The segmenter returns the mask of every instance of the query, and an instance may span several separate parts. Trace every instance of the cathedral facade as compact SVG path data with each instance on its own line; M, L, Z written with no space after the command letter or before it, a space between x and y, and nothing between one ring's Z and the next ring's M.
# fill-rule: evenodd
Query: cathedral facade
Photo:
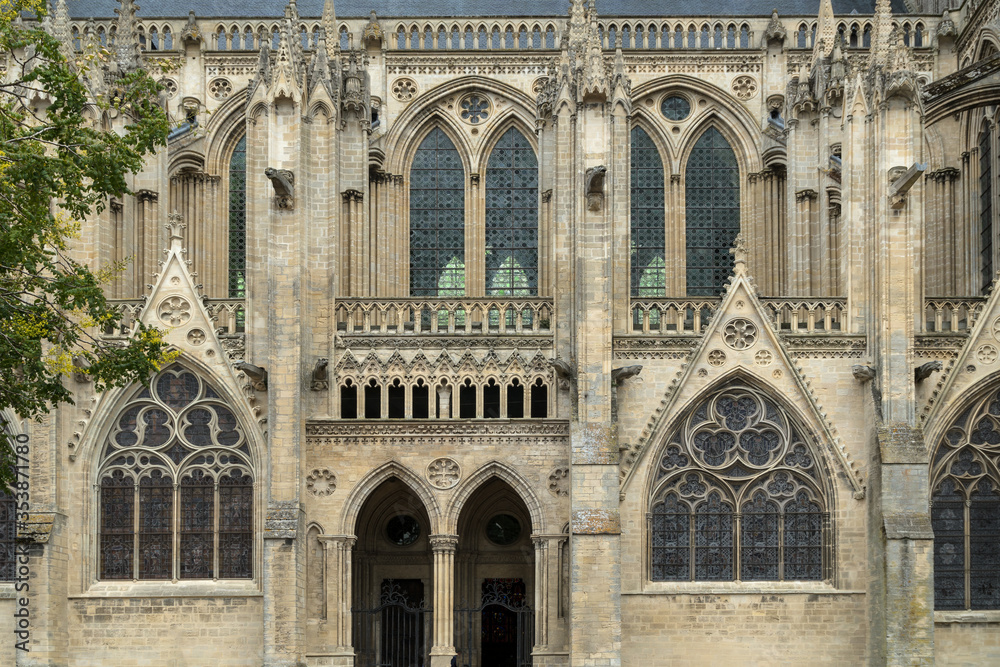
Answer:
M486 7L461 0L256 3L59 0L43 23L73 60L140 49L142 66L156 70L175 130L122 196L85 222L74 255L95 269L129 262L108 290L126 319L107 338L126 337L135 320L161 327L179 355L146 385L97 393L84 375L65 378L77 399L36 424L4 416L30 463L30 517L4 535L0 615L28 622L29 653L2 642L0 663L24 665L132 665L480 667L740 664L983 665L1000 663L1000 290L994 290L1000 259L1000 4L990 0L782 0L778 4L651 1L539 0ZM85 75L95 98L114 93L99 67ZM90 121L116 130L127 122L94 106Z

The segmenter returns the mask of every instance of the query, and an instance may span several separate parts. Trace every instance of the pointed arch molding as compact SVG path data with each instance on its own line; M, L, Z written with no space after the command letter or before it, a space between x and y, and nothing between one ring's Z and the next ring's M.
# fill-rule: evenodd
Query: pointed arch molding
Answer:
M517 119L519 128L531 140L535 133L523 129L534 127L536 101L523 91L500 81L473 76L466 76L457 78L425 92L412 101L393 124L385 138L384 144L388 158L386 168L390 173L402 174L406 172L416 149L430 125L435 121L441 124L467 162L467 166L484 163L480 154L497 131L505 131L508 126L504 123L512 117ZM472 90L493 94L505 98L511 105L506 109L497 111L474 142L470 140L464 126L460 122L455 114L446 113L439 105L448 97Z
M430 534L442 533L440 529L443 519L441 509L432 490L422 478L404 465L394 460L390 460L366 474L353 488L345 502L341 520L341 534L354 535L357 519L366 501L377 488L384 482L394 478L399 480L421 499L432 525Z
M763 169L761 156L762 150L759 123L745 106L734 99L731 94L712 84L688 75L674 74L641 84L634 88L631 95L634 121L643 119L643 127L660 144L678 145L684 148L675 158L677 165L684 165L691 148L708 126L716 126L730 144L737 156L742 174L755 173ZM695 98L706 98L710 106L706 113L693 113L692 123L687 123L677 141L667 135L665 120L660 116L658 103L647 109L640 101L647 96L658 98L662 93L673 90L682 91Z
M458 522L464 505L476 490L492 479L499 479L510 485L526 505L532 522L532 532L538 534L545 533L544 516L539 499L533 491L530 484L510 466L498 461L493 461L480 468L462 482L455 491L445 520L445 533L450 534L457 534Z
M801 428L800 435L808 443L817 459L824 462L832 504L837 487L833 483L832 470L839 469L848 481L856 499L863 499L865 492L864 481L826 415L801 368L791 357L759 302L752 279L745 272L745 252L738 238L735 274L729 280L722 302L705 331L697 347L689 354L648 423L634 444L621 443L620 486L623 497L636 472L645 468L650 476L654 467L652 463L667 445L669 439L694 407L709 395L735 380L749 384L764 393L787 413L792 422ZM746 320L756 328L758 337L746 360L723 343L725 326L736 318ZM721 353L724 357L726 369L712 379L706 369L718 366L710 358ZM766 350L772 355L766 367L753 363L754 356ZM642 464L647 457L651 463Z

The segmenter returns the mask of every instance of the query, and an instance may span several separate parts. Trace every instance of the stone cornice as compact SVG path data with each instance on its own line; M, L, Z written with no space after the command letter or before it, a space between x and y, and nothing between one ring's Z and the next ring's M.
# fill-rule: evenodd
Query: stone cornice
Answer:
M396 444L424 442L431 440L437 445L488 445L515 439L532 438L533 443L540 444L538 439L549 440L553 443L567 443L569 436L569 422L564 420L413 420L395 422L348 420L316 420L306 422L306 439L314 444L348 446L371 446L387 439Z

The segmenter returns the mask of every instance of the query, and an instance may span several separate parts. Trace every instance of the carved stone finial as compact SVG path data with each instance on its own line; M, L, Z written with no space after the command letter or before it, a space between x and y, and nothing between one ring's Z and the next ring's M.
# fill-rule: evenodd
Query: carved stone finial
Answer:
M728 251L734 256L734 275L746 275L747 252L742 234L738 234L735 239L733 247Z
M771 42L784 42L787 36L787 31L780 21L777 8L774 8L769 21L765 29L763 37L763 45L766 46Z
M116 30L116 60L119 71L128 72L137 69L140 65L140 47L136 14L140 7L131 0L119 0L121 5L115 12L117 16L115 20Z
M184 233L186 226L180 213L175 210L168 215L168 223L166 227L169 237L169 246L171 250L182 251L184 240Z
M867 382L875 378L876 372L873 367L866 365L859 365L852 365L852 373L855 379L863 383Z

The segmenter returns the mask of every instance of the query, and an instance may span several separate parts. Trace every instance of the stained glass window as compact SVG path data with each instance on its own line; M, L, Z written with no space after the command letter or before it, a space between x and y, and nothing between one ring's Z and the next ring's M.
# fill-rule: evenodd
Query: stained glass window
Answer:
M652 297L665 296L665 225L664 170L658 149L644 129L636 127L631 131L631 294L635 297Z
M14 496L10 492L0 491L0 581L13 581L15 573L16 518L16 505Z
M980 137L979 149L980 171L980 201L981 247L982 281L984 291L989 288L994 278L992 245L993 241L992 181L991 133L987 126Z
M1000 609L1000 486L996 472L1000 457L1000 393L995 389L978 399L955 420L938 444L933 460L932 479L931 520L934 533L934 568L935 608L939 610L975 610Z
M655 581L749 581L822 580L827 570L823 548L826 519L816 461L794 425L773 400L748 386L734 385L704 400L688 415L661 455L651 506L651 579Z
M458 152L449 138L440 128L435 128L425 138L416 152L410 171L410 294L417 297L445 298L465 295L465 201L465 172Z
M232 298L244 298L246 294L246 140L244 136L237 144L230 159L229 172L229 250L228 295Z
M685 172L686 202L687 293L692 296L715 296L720 292L732 269L732 257L729 252L740 229L740 205L739 170L735 154L718 129L710 128L704 132L695 145L689 158Z
M509 128L491 152L486 173L485 204L486 274L486 291L489 296L532 296L537 294L538 276L538 161L530 143L517 129Z
M147 387L138 391L123 409L104 446L100 478L100 579L248 578L253 577L253 485L249 445L234 413L220 399L220 394L199 377L176 364L161 372Z

